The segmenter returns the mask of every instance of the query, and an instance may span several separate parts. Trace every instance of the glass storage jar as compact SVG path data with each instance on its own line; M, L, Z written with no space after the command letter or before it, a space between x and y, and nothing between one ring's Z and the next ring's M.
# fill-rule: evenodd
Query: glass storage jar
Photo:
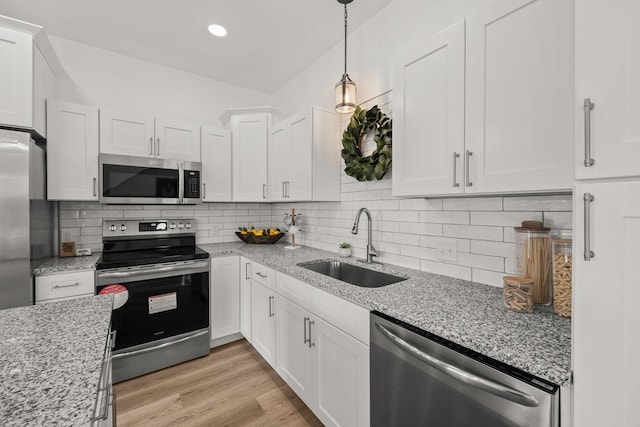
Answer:
M508 309L519 312L525 312L529 313L533 312L534 306L534 283L532 279L519 276L503 276L503 305Z
M571 317L572 305L572 241L569 235L564 234L552 240L553 278L553 302L554 312L563 317Z
M518 275L532 279L534 283L534 303L549 305L552 301L552 293L550 269L551 269L551 248L550 229L542 226L544 225L538 221L522 221L522 227L515 227L516 261L516 270Z

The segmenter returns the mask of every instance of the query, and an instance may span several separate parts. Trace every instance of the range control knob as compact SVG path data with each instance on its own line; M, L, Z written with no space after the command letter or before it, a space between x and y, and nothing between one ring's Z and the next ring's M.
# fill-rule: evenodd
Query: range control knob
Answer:
M169 226L170 229L174 229L176 228L176 224L175 223L171 223Z
M115 224L111 224L109 227L109 229L111 232L115 232L117 229L117 228Z
M120 226L120 230L124 232L124 230L125 232L127 228L126 225L122 224Z
M190 229L192 227L191 223L186 223L185 226L186 229Z
M177 229L181 229L184 228L184 224L182 223L178 223L177 227L179 228Z

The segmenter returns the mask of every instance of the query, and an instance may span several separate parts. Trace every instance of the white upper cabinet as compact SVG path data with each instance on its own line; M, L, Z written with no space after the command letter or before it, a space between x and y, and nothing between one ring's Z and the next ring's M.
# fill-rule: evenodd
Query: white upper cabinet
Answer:
M98 134L98 108L90 106L52 100L47 100L48 129L47 148L47 196L49 200L63 200L98 201L98 157L99 151Z
M267 113L232 115L231 120L233 156L233 201L256 202L267 201L267 151L269 130L271 115Z
M0 125L5 126L33 130L42 137L46 137L45 100L55 95L55 73L61 71L60 65L41 27L5 17L0 17L0 85Z
M393 131L394 143L393 164L393 192L394 196L430 195L462 193L464 137L465 31L464 21L460 21L437 34L419 46L400 54L396 61L394 71L394 116Z
M200 161L200 126L196 124L167 120L156 119L149 115L124 112L106 108L100 108L100 152L104 153L189 161Z
M424 196L461 193L484 194L559 191L571 189L573 173L573 2L569 0L499 0L490 4L464 23L457 23L431 38L418 47L399 56L395 65L394 84L394 173L393 194L399 196Z
M201 139L203 200L205 202L224 202L232 200L232 170L231 166L232 158L231 131L224 129L220 129L203 126Z
M269 201L340 201L340 133L339 118L336 113L316 107L312 107L292 116L272 127L271 136L269 143L268 167L269 173Z
M571 189L573 174L573 122L572 96L573 80L573 0L499 0L485 8L477 15L467 20L466 105L466 151L468 176L465 191L471 193L522 192Z
M631 0L580 0L575 3L575 122L575 166L577 179L640 176L638 161L640 157L640 74L640 2Z

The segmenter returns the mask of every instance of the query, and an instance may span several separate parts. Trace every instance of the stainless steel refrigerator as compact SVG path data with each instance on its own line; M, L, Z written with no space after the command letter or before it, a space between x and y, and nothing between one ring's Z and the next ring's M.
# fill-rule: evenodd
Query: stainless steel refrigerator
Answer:
M45 182L45 151L33 142L29 133L4 130L0 130L0 309L29 305L34 303L34 290L31 272L33 267L54 254L54 238L55 204L46 201Z

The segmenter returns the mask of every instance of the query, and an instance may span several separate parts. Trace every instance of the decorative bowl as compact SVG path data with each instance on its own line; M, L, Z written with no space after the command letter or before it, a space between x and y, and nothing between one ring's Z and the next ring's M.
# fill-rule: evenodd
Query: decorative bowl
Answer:
M234 233L244 242L250 244L271 244L275 243L283 237L285 233L280 233L276 235L269 235L257 236L252 233L242 234L239 232Z

